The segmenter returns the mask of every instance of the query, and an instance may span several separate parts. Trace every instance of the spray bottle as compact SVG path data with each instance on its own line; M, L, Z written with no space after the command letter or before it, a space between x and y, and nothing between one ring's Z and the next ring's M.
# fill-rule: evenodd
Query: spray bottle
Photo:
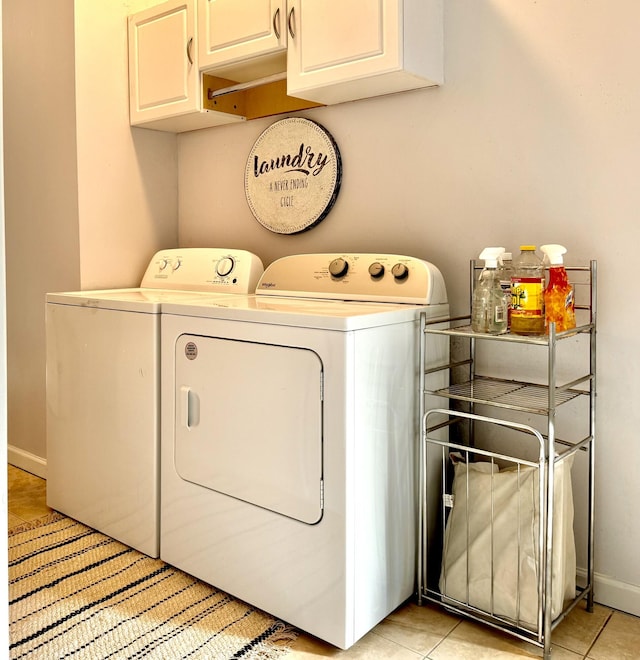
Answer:
M507 318L508 310L506 300L501 285L498 270L498 261L501 254L506 250L502 247L490 247L483 250L479 258L485 262L485 266L474 289L472 304L472 331L477 332L495 334L501 334L507 332Z
M556 333L575 328L576 324L574 305L574 294L573 289L568 280L566 271L563 265L563 256L566 252L566 248L556 244L542 245L541 249L549 263L549 281L544 291L545 313L545 327L548 334L550 323L555 323Z

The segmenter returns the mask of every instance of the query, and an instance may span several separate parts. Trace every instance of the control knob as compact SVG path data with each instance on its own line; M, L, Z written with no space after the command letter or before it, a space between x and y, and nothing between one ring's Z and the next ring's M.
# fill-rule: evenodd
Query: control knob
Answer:
M172 269L174 272L180 268L182 263L180 258L179 260L179 258L175 260L172 265Z
M216 268L217 274L222 277L229 275L232 271L234 267L234 261L232 257L224 257L218 261Z
M393 266L392 271L393 276L396 280L401 281L407 279L409 274L409 270L406 264L398 263Z
M345 276L348 272L349 266L348 262L342 258L337 258L332 261L329 266L329 271L332 276L338 278Z
M170 262L170 260L166 258L162 258L160 261L159 268L160 271L164 271L162 270L166 269Z
M373 262L369 267L368 271L371 277L375 279L381 278L384 274L385 270L384 265L379 262Z

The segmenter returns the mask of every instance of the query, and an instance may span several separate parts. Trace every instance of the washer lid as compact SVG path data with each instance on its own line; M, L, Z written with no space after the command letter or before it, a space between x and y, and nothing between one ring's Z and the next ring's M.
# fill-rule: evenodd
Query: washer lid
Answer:
M131 288L129 289L115 289L51 293L46 294L46 302L49 303L100 309L159 314L164 304L171 302L176 304L199 299L203 300L212 298L212 293L140 288ZM231 297L235 294L213 294L218 298Z

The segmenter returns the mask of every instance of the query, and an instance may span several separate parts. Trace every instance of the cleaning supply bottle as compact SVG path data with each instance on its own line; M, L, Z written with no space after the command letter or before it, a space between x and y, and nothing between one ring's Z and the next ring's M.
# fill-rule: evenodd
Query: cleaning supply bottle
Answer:
M576 324L574 304L574 291L568 280L566 271L563 264L563 256L566 252L566 248L557 244L542 245L541 250L545 255L549 265L549 281L544 292L545 316L545 327L548 334L549 323L555 323L556 333L575 328Z
M542 335L545 331L544 306L544 266L542 261L535 252L537 246L531 245L521 245L519 257L514 261L511 282L512 303L511 310L511 333L523 335Z
M498 271L501 287L507 303L507 327L510 328L511 316L511 278L513 270L512 267L512 252L504 252L499 259Z
M472 304L472 331L477 332L495 334L501 334L507 332L507 304L500 283L498 272L498 261L500 256L504 251L504 247L492 247L484 249L479 258L485 261L485 266L474 289Z

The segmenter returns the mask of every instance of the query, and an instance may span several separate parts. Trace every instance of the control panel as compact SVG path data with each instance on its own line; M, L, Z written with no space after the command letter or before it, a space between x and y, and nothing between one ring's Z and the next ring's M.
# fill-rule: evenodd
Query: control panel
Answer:
M411 256L367 253L346 254L301 254L281 258L266 268L256 288L256 294L298 297L426 304L441 304L447 302L446 288L440 271L431 263Z
M219 248L178 248L158 251L149 263L141 284L143 288L198 291L217 293L254 293L258 281L264 270L260 258L248 251Z

